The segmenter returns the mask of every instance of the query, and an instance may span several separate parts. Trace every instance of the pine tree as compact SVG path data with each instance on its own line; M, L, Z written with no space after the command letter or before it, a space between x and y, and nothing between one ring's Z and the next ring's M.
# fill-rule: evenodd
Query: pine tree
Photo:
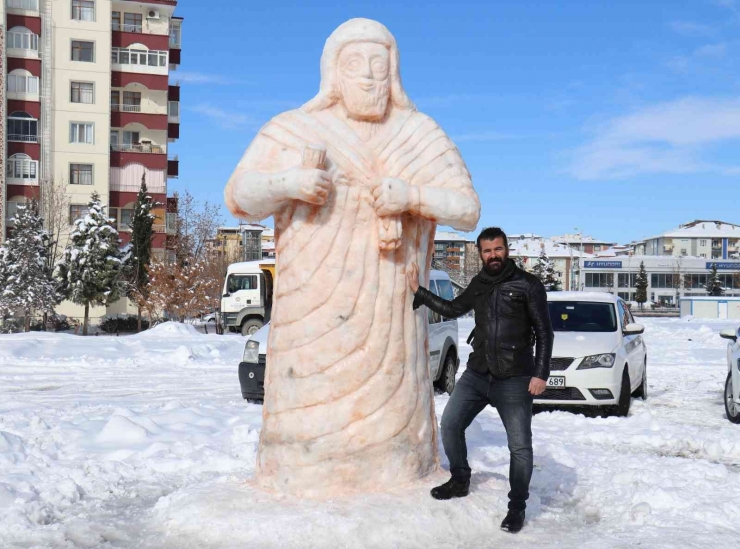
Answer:
M538 258L538 262L531 272L540 279L545 287L549 291L560 291L560 282L557 278L552 261L549 258L546 252L544 243L541 247L541 252Z
M70 241L55 272L65 297L85 307L84 316L83 335L87 335L90 305L106 305L116 301L124 294L123 266L126 258L119 247L119 236L117 230L113 227L97 192L94 192L88 205L89 211L85 217L74 222L75 228L70 237Z
M141 310L149 295L149 269L151 261L152 241L154 234L153 225L156 217L151 211L162 204L154 201L147 193L146 180L146 173L142 177L141 186L137 198L131 223L131 240L128 248L129 258L126 268L127 288L127 296L137 303L137 331L141 331Z
M12 235L0 250L0 310L4 314L23 313L25 320L25 330L29 331L31 315L36 312L44 313L52 310L59 301L55 282L47 262L47 257L49 250L49 236L43 227L43 221L39 215L37 202L33 201L24 205L18 205Z
M719 277L718 272L717 264L713 264L708 278L708 282L705 287L707 292L710 296L722 296L725 290Z
M639 271L635 281L636 294L635 295L635 301L637 301L641 309L643 308L643 304L647 301L647 295L648 281L647 274L645 269L644 262L641 262Z

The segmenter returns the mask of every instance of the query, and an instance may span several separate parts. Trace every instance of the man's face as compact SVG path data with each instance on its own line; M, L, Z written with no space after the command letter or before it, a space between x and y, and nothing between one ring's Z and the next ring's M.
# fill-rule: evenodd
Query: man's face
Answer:
M390 81L389 75L390 65L389 51L383 45L367 42L349 44L343 48L339 56L339 80L343 103L351 117L359 120L378 121L385 115L389 97Z
M484 267L490 274L496 274L500 272L508 260L509 253L502 237L498 237L493 240L480 240L480 256Z

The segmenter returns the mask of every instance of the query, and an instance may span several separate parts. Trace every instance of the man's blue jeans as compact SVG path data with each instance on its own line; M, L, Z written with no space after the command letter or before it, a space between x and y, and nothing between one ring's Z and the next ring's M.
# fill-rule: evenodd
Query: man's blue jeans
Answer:
M489 404L497 409L506 431L510 456L509 481L510 479L509 509L525 510L529 492L529 488L533 467L533 456L531 426L533 397L528 391L530 376L520 376L508 378L496 378L489 373L481 374L467 368L456 385L443 414L441 428L444 449L449 461L452 477L459 480L470 480L471 470L468 464L465 431L479 413Z

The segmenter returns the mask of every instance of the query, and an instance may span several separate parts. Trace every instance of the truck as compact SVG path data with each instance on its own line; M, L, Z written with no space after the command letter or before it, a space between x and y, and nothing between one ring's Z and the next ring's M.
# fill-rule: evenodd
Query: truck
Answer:
M264 259L255 261L233 263L228 266L223 288L220 310L222 322L225 330L233 332L239 332L245 336L252 336L269 321L272 307L274 282L275 278L275 259Z

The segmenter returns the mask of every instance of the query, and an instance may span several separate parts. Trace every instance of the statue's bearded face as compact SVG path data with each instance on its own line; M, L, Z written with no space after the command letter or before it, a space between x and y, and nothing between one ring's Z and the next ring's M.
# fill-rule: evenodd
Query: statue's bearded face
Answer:
M385 114L389 98L390 84L390 59L388 49L381 44L366 42L350 44L343 48L339 56L339 77L340 89L343 103L350 117L360 120L375 121L382 119Z

